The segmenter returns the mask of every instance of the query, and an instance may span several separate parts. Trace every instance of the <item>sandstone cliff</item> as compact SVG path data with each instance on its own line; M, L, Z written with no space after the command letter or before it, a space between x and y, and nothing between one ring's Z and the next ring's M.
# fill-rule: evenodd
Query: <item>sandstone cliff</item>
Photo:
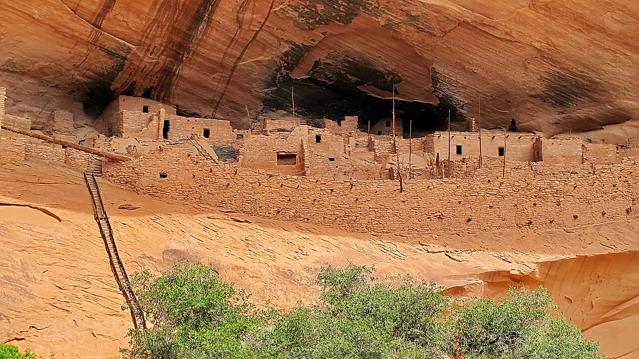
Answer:
M416 125L430 130L443 124L450 108L454 121L476 116L481 96L483 127L503 127L515 119L520 130L540 130L549 134L572 131L597 131L604 126L622 138L639 135L638 126L628 126L639 117L637 65L639 50L639 2L620 0L293 0L147 0L135 1L101 0L0 0L0 82L9 86L9 111L45 118L54 107L74 107L78 118L93 119L116 93L140 95L176 104L183 113L228 118L241 127L261 111L290 108L290 87L295 87L299 112L310 117L336 118L352 113L373 121L387 116L392 85L397 84L400 116L417 120Z

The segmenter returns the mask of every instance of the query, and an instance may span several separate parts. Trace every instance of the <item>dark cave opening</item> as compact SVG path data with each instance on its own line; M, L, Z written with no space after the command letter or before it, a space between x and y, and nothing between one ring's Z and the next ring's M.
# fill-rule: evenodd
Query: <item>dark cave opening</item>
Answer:
M110 104L114 97L114 95L110 88L103 86L92 86L87 92L84 99L83 104L83 110L86 115L93 119L97 119L102 113L106 107Z
M295 106L295 113L311 121L323 118L340 121L346 116L359 116L359 129L366 131L369 120L372 128L377 122L389 120L392 116L392 100L376 97L361 89L363 87L373 87L390 94L394 85L401 84L402 80L401 76L392 70L372 64L366 59L346 57L315 61L306 78L291 78L290 71L307 50L300 46L291 48L291 54L284 55L282 67L276 71L267 87L271 89L263 101L264 111L283 110L292 113L292 88L294 88ZM408 137L409 121L413 119L413 136L416 137L439 130L447 129L449 110L454 128L465 129L466 123L464 115L455 106L453 100L440 92L438 105L425 103L399 100L395 100L397 119L403 123L404 136ZM397 97L401 99L401 93L397 93Z
M379 98L359 89L352 84L335 82L328 84L313 78L293 79L289 77L280 80L279 86L264 100L264 109L268 111L284 110L292 113L291 88L294 88L295 100L295 111L297 115L310 119L318 119L325 118L340 122L346 116L359 116L359 129L366 131L370 120L371 128L381 121L388 121L392 116L392 100ZM413 137L419 137L432 132L447 129L449 109L454 128L459 128L466 123L464 115L446 98L440 98L439 105L434 105L426 103L396 100L395 103L397 120L402 122L405 137L409 137L409 122L413 119L412 130Z

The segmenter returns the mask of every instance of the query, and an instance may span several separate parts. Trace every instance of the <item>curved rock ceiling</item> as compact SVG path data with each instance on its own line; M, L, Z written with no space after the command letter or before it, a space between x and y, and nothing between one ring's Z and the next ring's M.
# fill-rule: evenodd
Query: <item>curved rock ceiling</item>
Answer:
M595 131L603 127L621 126L631 135L637 126L627 126L638 117L639 2L623 0L190 0L3 0L0 16L0 82L10 88L9 109L42 117L54 107L83 100L85 114L94 117L112 96L123 93L149 97L177 105L182 112L231 120L238 126L244 126L260 112L290 108L290 87L295 87L301 113L310 117L337 117L347 114L384 117L394 83L400 100L426 114L422 116L407 110L405 117L413 116L427 126L452 109L454 120L476 117L481 97L482 127L504 127L515 117L520 130L538 130L550 134L572 131Z

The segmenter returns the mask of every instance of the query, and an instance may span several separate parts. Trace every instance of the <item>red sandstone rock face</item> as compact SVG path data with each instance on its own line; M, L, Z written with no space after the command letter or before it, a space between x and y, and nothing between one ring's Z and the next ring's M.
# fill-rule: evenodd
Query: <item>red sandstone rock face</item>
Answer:
M247 108L252 117L266 109L288 109L291 87L295 86L299 112L310 117L356 114L375 119L388 105L392 84L396 84L399 98L420 103L401 103L405 118L414 118L424 127L437 127L451 108L454 119L477 116L478 98L482 98L482 127L503 127L516 117L520 130L540 130L549 133L599 130L604 124L628 137L639 133L636 126L620 125L639 117L637 63L639 52L639 2L622 0L337 0L227 0L142 0L138 1L106 0L12 0L4 0L0 17L0 82L9 86L9 110L43 117L55 107L69 107L73 101L87 101L84 111L95 118L103 102L120 93L143 95L178 105L182 111L231 119L236 125L247 125Z

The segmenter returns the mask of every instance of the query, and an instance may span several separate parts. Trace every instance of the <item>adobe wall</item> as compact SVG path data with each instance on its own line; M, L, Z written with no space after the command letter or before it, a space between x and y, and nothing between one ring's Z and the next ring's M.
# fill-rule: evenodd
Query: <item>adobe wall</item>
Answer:
M19 164L25 161L25 137L4 129L0 129L0 164Z
M269 135L254 135L248 134L244 138L240 161L240 166L251 168L271 171L275 173L294 175L305 175L305 149L308 132L307 126L296 127L295 132L276 132ZM287 164L278 164L278 154L297 154L297 159L295 165Z
M343 120L339 120L335 121L331 120L324 120L323 123L325 129L334 134L346 134L356 132L358 132L358 120L359 122L358 116L345 116Z
M583 159L583 150L582 152L583 141L581 138L573 137L558 137L549 139L543 138L542 141L542 158L545 163L562 163L568 165L574 165L582 163Z
M92 156L87 153L60 145L51 143L41 140L20 135L25 142L25 159L31 161L37 161L62 165L72 168L79 171L85 171Z
M211 144L217 144L219 145L235 143L236 137L230 124L230 121L209 119L193 118L178 116L169 114L164 118L160 118L160 126L163 126L164 120L170 121L170 129L168 135L168 140L183 140L188 139L195 135ZM204 132L205 128L209 130L209 137L205 139Z
M107 106L99 118L95 121L94 126L98 131L109 136L121 136L125 135L124 129L123 117L118 115L124 111L128 111L130 116L138 116L142 118L147 118L152 114L157 114L160 110L164 110L167 115L176 115L176 107L164 104L159 102L144 98L125 96L119 96ZM132 123L131 126L138 126ZM138 115L131 113L140 113ZM143 124L139 126L145 126Z
M591 225L599 222L621 220L637 215L637 203L639 196L638 159L625 159L622 164L599 166L578 166L568 169L563 166L546 166L541 163L528 163L509 168L505 179L494 175L500 168L498 159L494 168L485 168L476 172L474 179L416 180L404 181L405 192L400 194L397 181L370 180L366 181L324 179L277 175L235 166L214 166L196 155L185 156L188 146L175 146L151 153L128 164L110 164L105 167L105 176L112 181L126 186L138 192L193 203L203 203L253 215L272 217L282 220L303 221L340 228L348 231L407 234L450 233L472 233L513 229L528 229L543 230ZM159 171L168 166L167 178L160 178ZM488 159L486 167L493 166Z
M535 160L533 145L537 137L536 135L520 133L507 133L492 131L482 131L482 153L483 157L500 157L499 149L504 147L507 160L511 160L528 162ZM467 158L476 157L478 158L480 154L479 133L465 132L451 132L450 148L451 160L456 161ZM429 147L432 147L435 157L438 153L441 161L448 159L448 144L449 146L448 132L437 132L429 137ZM462 146L462 155L457 154L457 145Z
M3 120L4 120L5 115L6 97L6 88L2 87L0 87L0 125L1 125Z
M583 159L585 163L602 164L615 164L621 162L621 157L618 150L617 145L611 144L584 144L582 149L583 153Z
M294 130L299 127L301 122L299 118L290 116L291 117L268 118L263 121L263 130L267 131L278 132L290 132Z

